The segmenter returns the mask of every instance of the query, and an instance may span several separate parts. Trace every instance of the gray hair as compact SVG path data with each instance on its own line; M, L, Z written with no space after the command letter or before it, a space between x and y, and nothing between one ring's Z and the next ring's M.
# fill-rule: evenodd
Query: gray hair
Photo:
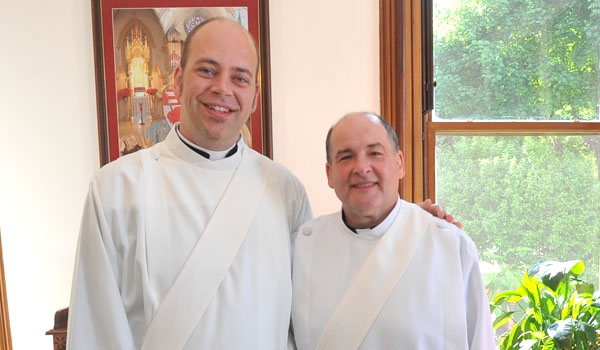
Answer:
M361 114L370 119L374 122L382 124L386 131L388 135L388 137L396 152L400 151L398 136L392 126L384 119L378 115L374 113L370 112L353 112L345 115L329 128L326 138L325 146L326 148L326 159L328 164L331 164L332 159L331 150L331 135L333 130L338 123L342 120L352 115Z

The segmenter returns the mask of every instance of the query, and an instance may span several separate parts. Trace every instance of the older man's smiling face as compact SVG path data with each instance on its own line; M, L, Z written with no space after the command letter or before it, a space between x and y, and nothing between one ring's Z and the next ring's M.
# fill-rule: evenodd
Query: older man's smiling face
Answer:
M329 186L333 188L337 196L342 202L342 207L348 224L356 228L369 228L378 225L390 213L397 201L399 181L404 175L404 167L402 152L396 151L383 125L361 113L356 113L342 119L335 125L331 135L331 163L326 164L326 169Z

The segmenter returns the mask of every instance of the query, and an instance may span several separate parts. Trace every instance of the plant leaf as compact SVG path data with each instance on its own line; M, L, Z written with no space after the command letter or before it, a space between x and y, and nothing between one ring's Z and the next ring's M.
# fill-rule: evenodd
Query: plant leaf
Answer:
M512 290L508 290L506 291L502 291L496 294L491 301L492 301L492 303L496 305L500 305L506 302L509 302L514 303L519 301L523 296L523 294L517 291Z
M496 317L493 322L493 329L495 330L505 324L511 319L514 312L510 311L512 312L506 312L501 315Z
M528 272L529 276L533 276L539 273L542 277L542 281L546 286L555 291L566 276L570 274L577 275L581 274L584 271L585 267L584 263L580 260L572 260L564 262L552 261L543 261L533 265Z
M590 283L585 282L581 282L576 285L576 289L579 294L593 294L594 292L594 285Z
M537 340L529 339L525 339L519 343L519 350L529 350L533 349L533 346L537 344Z
M573 334L573 325L572 320L569 318L564 320L559 320L554 323L548 327L547 332L550 337L554 340L555 344L559 346L562 349L571 347L571 343Z
M579 322L575 321L575 327L579 330L584 334L585 334L585 338L583 341L586 343L592 343L595 341L596 337L596 327L593 326L583 322Z

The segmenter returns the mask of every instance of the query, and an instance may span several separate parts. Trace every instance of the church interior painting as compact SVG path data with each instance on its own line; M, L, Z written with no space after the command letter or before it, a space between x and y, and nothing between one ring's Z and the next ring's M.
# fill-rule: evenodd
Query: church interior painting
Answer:
M134 152L163 140L175 122L179 121L180 102L173 89L175 68L179 65L184 41L187 35L195 26L212 17L225 17L232 18L248 29L247 7L201 7L193 8L113 9L115 70L114 74L116 89L119 149L119 156ZM245 142L251 145L250 125L246 127L243 137Z

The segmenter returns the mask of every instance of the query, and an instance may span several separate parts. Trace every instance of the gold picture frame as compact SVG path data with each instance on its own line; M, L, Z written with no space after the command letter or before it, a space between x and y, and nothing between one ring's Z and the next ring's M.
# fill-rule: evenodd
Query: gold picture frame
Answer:
M260 95L257 109L250 117L245 129L244 139L256 151L272 159L271 115L268 0L91 0L93 29L100 156L101 166L123 155L148 147L164 138L165 133L178 119L178 113L174 113L180 104L173 91L173 73L180 60L182 44L189 30L199 22L212 17L229 17L245 25L256 41L261 58L259 75Z

